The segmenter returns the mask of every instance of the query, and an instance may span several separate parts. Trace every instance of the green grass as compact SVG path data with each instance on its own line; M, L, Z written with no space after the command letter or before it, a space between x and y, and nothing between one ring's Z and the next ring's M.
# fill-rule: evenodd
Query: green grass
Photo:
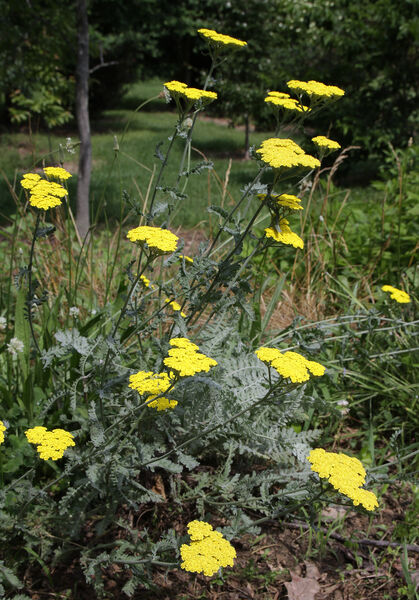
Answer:
M131 86L123 101L123 109L105 111L100 118L92 121L92 143L93 161L91 195L93 212L101 206L99 218L103 217L103 207L110 218L120 216L122 192L126 192L133 200L140 200L146 193L151 174L159 169L160 163L153 155L158 142L163 142L161 149L163 154L176 122L176 114L163 98L156 99L142 111L134 113L132 109L146 99L157 95L162 88L160 82L152 81ZM217 181L217 176L223 181L229 165L229 158L234 157L229 180L228 194L237 201L241 189L257 173L257 166L254 161L244 161L239 158L243 150L245 132L199 118L195 128L193 147L197 149L191 157L192 165L205 158L214 162L214 171L205 177L191 176L187 188L188 197L179 217L173 223L189 229L207 218L205 209L209 204L218 203L222 192L222 186ZM78 139L76 131L68 130L60 135L54 132L50 137L44 133L36 133L30 139L27 133L8 133L0 136L0 147L3 157L3 170L9 181L20 194L19 178L22 172L42 163L42 159L53 163L62 159L71 172L75 172L78 160L78 153L58 152L59 145L65 146L65 137L71 137L74 142ZM179 139L175 144L163 181L163 185L174 185L183 148L183 140ZM0 211L7 215L14 211L14 204L4 178L0 190ZM260 132L251 134L251 144L259 145L271 132ZM69 184L70 196L74 202L76 186L76 177ZM114 151L115 135L119 144L119 153Z

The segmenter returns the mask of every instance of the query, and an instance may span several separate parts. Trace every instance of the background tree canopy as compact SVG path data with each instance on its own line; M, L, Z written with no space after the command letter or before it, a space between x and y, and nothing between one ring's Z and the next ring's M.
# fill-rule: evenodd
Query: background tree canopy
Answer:
M264 94L268 89L284 90L287 79L314 79L342 86L348 94L326 114L327 121L313 123L313 128L327 130L330 121L335 123L331 134L346 142L361 145L365 156L376 157L390 140L396 146L405 145L418 123L419 67L419 14L417 0L268 0L229 1L209 0L204 5L197 0L184 0L174 3L169 0L127 0L122 3L115 0L90 0L89 17L91 33L91 109L96 112L119 103L125 86L141 78L156 77L178 79L199 85L205 65L199 51L202 47L195 30L201 26L212 28L249 41L247 52L238 53L212 84L222 96L214 109L233 120L250 118L259 128L264 126L267 112L261 107ZM74 76L76 57L75 9L73 2L38 0L16 3L0 0L2 19L0 26L0 83L2 124L21 123L37 114L48 128L70 121L74 108Z

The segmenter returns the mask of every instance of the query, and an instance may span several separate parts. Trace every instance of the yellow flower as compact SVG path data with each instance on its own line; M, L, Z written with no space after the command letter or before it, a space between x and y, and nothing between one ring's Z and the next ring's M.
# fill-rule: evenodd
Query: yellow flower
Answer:
M191 538L191 544L182 544L180 551L182 560L181 567L189 572L202 573L207 576L211 576L217 572L220 567L233 566L236 556L236 552L233 546L224 538L220 532L214 531L211 525L202 521L193 521L188 524L188 532Z
M58 179L63 180L69 179L72 175L65 169L61 167L44 167L44 172L47 176L54 177Z
M185 255L179 255L180 260L181 259L185 259L184 260L190 263L192 263L195 261L192 258Z
M155 408L158 412L163 411L170 409L174 409L177 405L178 403L176 400L170 399L163 397L161 397L153 401L153 397L150 397L150 400L147 405L148 407Z
M6 429L5 425L4 425L3 421L0 420L0 444L4 442L4 432Z
M46 460L50 459L54 460L61 459L67 447L75 445L72 434L62 429L55 429L49 432L45 427L37 426L36 427L26 430L25 434L29 442L37 445L37 450L41 459Z
M384 285L381 289L385 292L386 292L390 293L390 297L395 300L399 303L410 303L411 301L410 297L407 293L392 286L388 285Z
M181 305L178 303L174 301L169 301L171 300L167 299L164 301L169 304L173 310L177 312L180 311L181 311L180 313L183 318L186 318L187 315L182 311L181 310Z
M379 505L374 493L360 488L365 482L366 472L361 462L357 459L341 453L326 452L324 449L318 448L311 451L307 458L311 464L311 468L314 472L318 473L320 477L328 480L334 488L351 499L356 506L360 504L370 511Z
M240 47L246 46L247 42L235 38L228 35L220 34L214 30L203 28L197 30L199 34L205 38L210 44L220 47L224 46L233 47L235 46Z
M199 352L199 347L191 342L186 338L172 338L169 343L172 347L168 353L168 357L163 360L165 366L174 371L179 377L191 376L200 372L208 372L211 367L218 365L215 360Z
M173 381L167 373L157 373L140 371L135 374L131 375L129 379L129 387L138 391L139 394L143 395L145 394L158 395L167 391L172 385Z
M295 352L289 351L282 353L278 350L274 348L260 347L255 353L260 360L274 368L284 378L289 378L294 383L301 383L310 379L310 374L317 376L322 376L325 371L325 367L319 363L307 359L301 355Z
M303 206L301 206L301 199L294 195L290 194L283 194L277 195L271 193L270 200L275 202L278 206L282 207L282 206L290 209L297 210L303 210ZM258 194L257 197L262 201L266 200L267 194Z
M313 169L320 166L320 161L312 156L305 153L303 149L291 139L273 138L269 138L262 143L260 148L255 152L261 156L261 160L273 168L278 169L304 168Z
M159 411L163 411L168 409L172 409L179 403L176 401L165 397L155 398L165 392L172 386L174 380L166 373L157 373L141 371L129 377L130 382L129 387L138 391L139 394L144 395L151 395L147 400L148 407L155 408Z
M313 138L312 139L313 143L321 149L336 150L337 150L341 147L339 143L328 138L324 136L317 136Z
M145 275L141 275L140 277L140 281L143 285L145 288L149 288L153 289L153 286L150 286L150 281Z
M217 93L209 91L196 88L189 87L185 84L178 81L174 80L163 84L166 89L175 100L181 98L184 100L191 101L194 103L200 100L205 104L211 102L217 98Z
M300 112L302 113L311 111L310 108L302 104L297 100L292 98L287 94L283 94L279 92L269 92L267 97L264 99L265 103L271 104L272 106L284 109L285 110Z
M299 93L305 93L315 99L327 100L342 97L345 93L343 89L333 85L328 85L312 80L307 82L296 80L291 80L287 82L287 86L293 91Z
M61 204L61 199L67 195L66 189L60 184L42 179L38 174L32 173L24 174L21 184L23 188L30 190L29 204L35 207L44 210L57 206Z
M294 232L290 229L288 219L282 218L279 222L279 228L275 225L265 229L265 234L267 238L272 238L277 242L281 242L288 245L291 245L296 248L303 248L304 244L303 240Z
M32 189L35 185L41 178L39 174L33 173L26 173L28 174L24 174L21 183L22 187L26 189Z
M128 232L127 237L130 241L139 243L140 245L146 243L149 248L160 253L170 253L175 251L177 246L178 237L170 231L159 227L143 226L139 226L139 227L132 229Z

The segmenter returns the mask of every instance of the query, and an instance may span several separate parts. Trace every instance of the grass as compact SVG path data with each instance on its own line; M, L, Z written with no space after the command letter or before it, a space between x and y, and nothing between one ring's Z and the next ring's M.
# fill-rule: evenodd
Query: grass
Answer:
M93 212L100 208L99 218L103 217L103 209L109 218L120 217L122 191L141 204L151 177L159 165L159 161L151 155L158 143L163 142L162 152L167 145L176 123L176 114L163 98L156 99L143 111L135 113L129 107L140 104L146 99L157 95L162 90L161 82L152 81L132 87L124 98L123 109L105 111L98 119L92 122L92 145L93 161L91 195ZM187 230L202 222L208 204L217 203L224 194L227 204L230 198L238 199L242 187L253 177L257 170L255 162L240 160L244 141L244 132L205 120L199 119L195 128L194 143L195 151L191 161L195 163L207 158L214 162L214 172L209 172L207 177L190 177L187 192L189 196L188 206L174 221L174 225L180 225ZM65 138L70 137L76 142L78 133L70 129L61 133L46 134L35 133L28 143L28 133L3 133L0 138L0 148L5 158L2 168L9 181L19 193L18 179L22 172L42 163L42 158L55 162L64 159L64 165L73 173L77 170L78 155L58 151L59 145L65 146ZM164 179L164 185L173 185L177 175L177 169L183 149L183 140L177 140ZM7 186L3 179L0 191L0 211L4 214L10 214L14 209ZM269 132L252 133L251 144L258 145L268 136ZM69 183L71 197L75 198L76 178ZM229 187L227 194L222 188L227 176ZM114 151L116 139L119 145L119 152ZM230 157L233 157L234 168L231 168ZM124 130L129 122L128 129L124 136Z

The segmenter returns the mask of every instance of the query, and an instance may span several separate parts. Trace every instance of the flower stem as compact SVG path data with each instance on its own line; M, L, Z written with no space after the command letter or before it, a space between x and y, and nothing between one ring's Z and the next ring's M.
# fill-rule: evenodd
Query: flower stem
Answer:
M28 320L31 332L32 337L37 351L40 354L41 351L36 338L33 325L32 314L33 287L32 282L32 274L33 264L34 250L40 219L40 211L38 208L35 227L32 239L29 261L28 270L28 297L27 301L28 313Z

